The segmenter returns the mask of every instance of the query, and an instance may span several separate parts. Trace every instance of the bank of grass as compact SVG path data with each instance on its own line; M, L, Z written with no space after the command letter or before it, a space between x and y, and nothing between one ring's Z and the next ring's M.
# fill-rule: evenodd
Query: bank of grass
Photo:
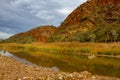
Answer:
M56 42L52 43L36 43L28 44L24 44L10 43L0 44L0 48L1 50L5 50L11 52L16 52L25 51L31 54L32 55L31 53L34 52L34 53L37 52L50 53L54 53L69 54L94 54L98 55L96 54L101 55L120 55L120 42L112 43L86 43L70 42Z

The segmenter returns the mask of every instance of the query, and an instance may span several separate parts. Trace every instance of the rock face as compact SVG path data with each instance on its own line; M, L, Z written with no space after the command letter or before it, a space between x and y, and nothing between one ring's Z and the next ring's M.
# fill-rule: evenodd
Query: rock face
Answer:
M116 40L119 41L120 39L120 21L120 0L88 0L87 2L83 4L78 7L69 15L68 16L62 23L58 28L56 34L61 35L60 37L61 41L76 41L76 40L81 42L92 41L91 38L96 38L94 39L98 42L100 42L107 41L105 42L114 41L111 39L115 38L115 36L112 32L112 30L115 30L117 36ZM86 37L82 37L84 36L88 36ZM95 34L94 36L92 35ZM83 36L81 36L82 34Z
M29 43L37 41L38 42L46 42L47 39L53 35L56 30L56 27L52 26L41 26L30 30L26 32L15 34L17 35L12 36L6 40L4 41L7 42L11 42L24 43Z
M56 27L52 26L41 26L43 27L38 27L31 30L26 33L31 36L37 41L46 42L47 39L53 35L56 30Z
M59 27L59 29L63 29L71 26L74 25L81 23L84 21L87 21L91 23L91 24L95 24L96 22L95 23L95 18L99 18L100 16L98 15L104 15L100 17L106 18L104 17L108 16L112 18L113 15L114 17L115 13L117 18L118 16L120 21L120 15L116 15L120 13L120 0L88 0L87 2L83 4L78 7L69 15L68 16ZM103 8L107 9L102 12L102 9L105 9ZM91 19L86 19L89 18ZM105 11L107 12L104 12ZM107 15L108 14L110 15Z

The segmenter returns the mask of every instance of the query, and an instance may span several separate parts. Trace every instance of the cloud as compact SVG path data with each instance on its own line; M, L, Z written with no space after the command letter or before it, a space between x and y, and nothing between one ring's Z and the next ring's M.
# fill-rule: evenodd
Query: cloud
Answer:
M9 37L13 35L14 34L3 33L5 32L0 32L0 39L4 39Z
M64 9L59 9L58 12L64 15L66 15L70 13L72 11L69 9L62 8Z
M86 1L87 0L74 0L76 1L70 0L58 0L60 1L54 0L0 0L0 32L4 32L9 34L13 34L29 30L30 29L40 25L53 25L57 26L64 20L66 16L74 10L77 6Z

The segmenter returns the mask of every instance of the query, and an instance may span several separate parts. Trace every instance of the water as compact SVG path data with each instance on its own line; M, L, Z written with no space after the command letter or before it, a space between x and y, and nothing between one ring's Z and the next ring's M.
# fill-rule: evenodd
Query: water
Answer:
M32 63L26 60L27 59L20 58L6 51L2 51L4 50L0 51L0 53L1 55L9 57L14 59L24 64L26 64L30 66L34 66L36 65Z
M20 62L29 66L35 66L33 67L37 66L39 66L23 58L18 57L6 51L2 50L1 52L0 50L0 55L1 55L15 59L15 60ZM51 67L46 67L47 69L55 71L59 71L59 69L55 66Z
M40 66L46 67L50 69L58 71L59 70L67 72L80 72L86 70L92 73L93 74L101 75L106 76L110 76L119 77L120 79L120 59L116 58L104 57L100 57L88 58L91 56L83 56L76 54L68 54L64 53L66 54L52 53L45 53L39 52L38 54L34 55L32 53L32 55L24 51L25 52L19 52L10 54L9 52L0 51L0 55L1 53L2 55L14 58L16 60L26 64L33 65L33 63ZM20 57L17 57L18 56Z

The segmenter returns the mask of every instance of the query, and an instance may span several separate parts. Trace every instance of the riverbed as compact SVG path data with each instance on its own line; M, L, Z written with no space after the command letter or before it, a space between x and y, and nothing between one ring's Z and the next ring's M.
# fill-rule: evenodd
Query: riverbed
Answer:
M42 55L42 54L37 58L36 58L33 56L28 56L30 57L26 56L22 55L23 56L17 56L10 53L9 52L1 51L0 54L1 54L5 56L14 58L16 60L21 62L22 63L30 65L36 65L45 67L49 68L53 67L53 69L62 71L67 72L79 72L87 70L88 71L92 73L93 74L101 75L105 76L109 76L120 77L120 59L116 58L104 57L95 57L90 59L88 56L83 56L71 54L57 54L51 53L47 56ZM28 53L23 53L26 54Z

